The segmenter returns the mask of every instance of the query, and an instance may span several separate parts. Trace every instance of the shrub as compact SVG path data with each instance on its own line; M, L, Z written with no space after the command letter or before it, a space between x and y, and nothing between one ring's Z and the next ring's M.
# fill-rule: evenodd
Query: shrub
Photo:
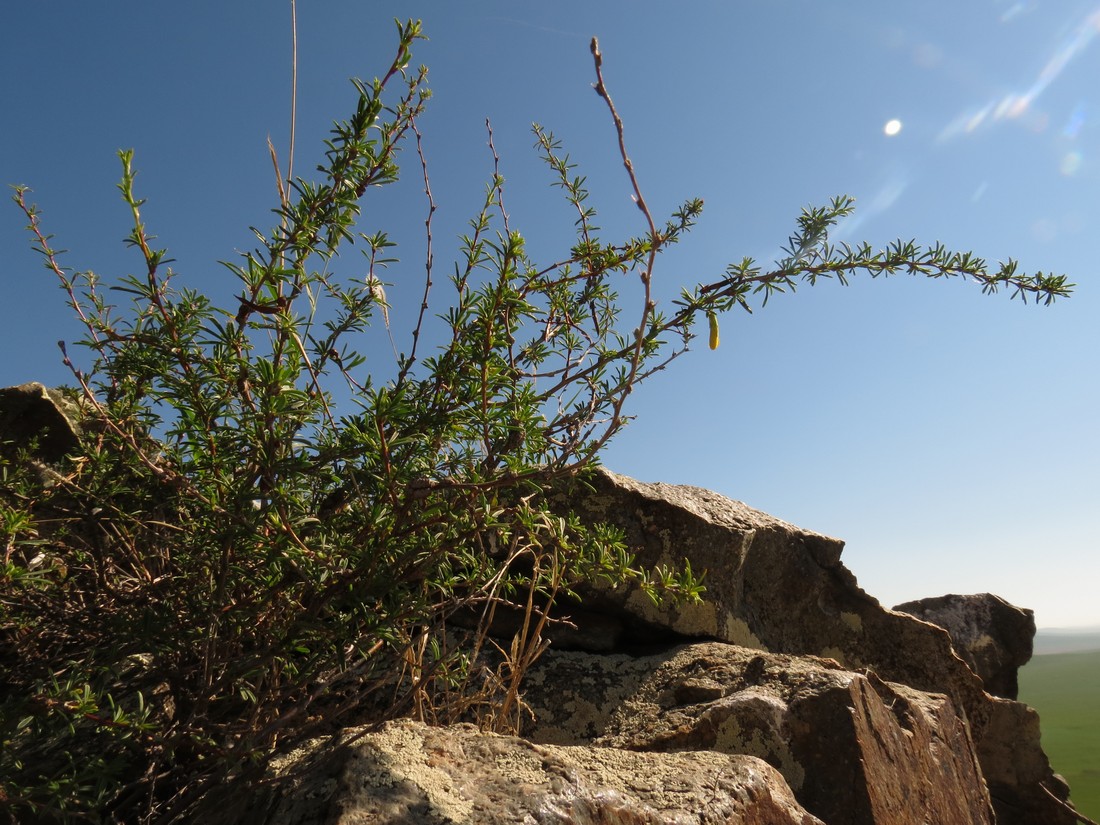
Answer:
M584 183L551 131L535 125L536 149L576 214L576 243L551 264L535 263L506 215L504 182L495 165L481 206L461 244L444 305L448 339L430 355L420 350L425 318L436 299L429 218L423 304L406 353L396 357L392 379L375 379L351 340L379 317L389 327L383 273L392 245L384 232L357 232L360 203L376 187L397 182L399 147L421 144L417 121L429 98L425 69L409 68L420 23L400 23L397 55L381 79L355 83L355 112L333 128L317 178L280 184L279 227L257 235L259 246L228 266L242 291L229 308L181 285L143 224L131 152L121 152L123 198L133 217L128 241L142 259L144 272L107 286L94 274L64 268L23 186L14 192L35 243L86 328L87 370L64 354L84 416L82 448L44 481L25 454L4 454L0 522L5 544L0 628L7 679L0 693L0 797L14 816L100 821L179 821L208 789L250 768L281 743L342 722L410 714L435 723L469 718L496 730L518 730L522 722L522 677L543 649L552 606L582 582L632 583L658 598L697 599L703 584L690 568L638 570L618 533L551 510L541 495L548 486L589 469L626 422L629 393L688 349L698 319L707 318L711 347L717 346L719 315L819 278L899 273L972 278L990 293L1003 286L1048 303L1071 290L1063 277L1018 275L1012 261L992 271L974 256L898 242L881 251L828 244L828 229L853 209L849 197L803 212L783 257L770 271L745 258L716 281L685 290L671 312L660 312L650 292L657 256L693 227L703 202L691 199L659 225L639 190L594 40L596 89L608 107L642 224L641 235L612 243L600 239ZM341 278L339 250L357 244L366 258L366 276ZM520 628L509 642L488 633L496 613L517 614ZM352 397L355 411L336 416L335 388ZM418 150L430 211L435 212L422 153ZM638 290L628 303L617 294L624 283ZM129 297L123 308L109 302L115 292Z

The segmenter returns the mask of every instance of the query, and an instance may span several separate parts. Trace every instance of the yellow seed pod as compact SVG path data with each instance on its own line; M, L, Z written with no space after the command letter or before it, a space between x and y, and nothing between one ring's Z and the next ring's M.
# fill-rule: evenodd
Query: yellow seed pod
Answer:
M719 329L718 320L716 314L708 311L707 315L709 323L709 346L711 350L716 350L720 344L719 333Z

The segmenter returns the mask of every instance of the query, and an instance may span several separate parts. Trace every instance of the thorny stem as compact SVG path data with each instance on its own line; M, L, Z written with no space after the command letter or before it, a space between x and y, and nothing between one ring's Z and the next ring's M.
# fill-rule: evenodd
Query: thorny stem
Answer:
M504 181L500 174L500 159L495 145L491 122L487 117L485 124L488 136L487 141L493 157L493 180L497 183L494 187L497 205L503 222L505 236L511 235L508 213L505 208L503 200L503 187L499 182Z
M46 259L46 265L59 279L66 291L69 305L74 309L83 324L87 328L94 343L100 345L102 341L99 331L85 312L83 303L78 299L74 290L73 281L66 273L65 269L61 266L56 256L61 253L50 246L50 236L46 236L41 230L39 214L33 204L26 204L26 193L30 190L25 187L16 187L13 199L28 220L28 229L33 233L38 249Z
M291 23L292 45L291 68L292 72L291 83L291 90L289 136L288 165L286 179L288 186L292 184L295 153L297 95L298 81L298 34L296 4L296 0L291 0Z
M662 244L652 215L646 203L626 148L623 122L617 111L606 87L602 72L602 57L597 38L593 37L590 45L597 77L595 88L597 93L606 103L613 119L617 135L620 155L634 191L635 202L645 217L648 226L650 247L647 262L641 274L643 289L643 303L641 319L634 333L634 343L628 372L621 386L617 389L609 424L601 436L592 447L592 454L596 453L621 426L623 405L636 380L651 317L656 309L652 297L652 276L657 252Z
M425 285L416 323L412 333L412 342L409 355L401 366L396 382L399 385L403 384L411 367L416 361L416 355L425 316L429 308L429 295L433 284L432 277L434 262L432 223L437 208L431 188L427 162L424 154L422 136L414 118L411 127L416 139L416 146L424 183L424 192L428 202L428 214L425 220L426 248L425 259Z

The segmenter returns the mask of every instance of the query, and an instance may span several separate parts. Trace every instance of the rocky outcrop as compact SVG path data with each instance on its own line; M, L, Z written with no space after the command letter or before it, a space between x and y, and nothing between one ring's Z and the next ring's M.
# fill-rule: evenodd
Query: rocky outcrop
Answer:
M1018 669L1031 659L1036 628L1033 611L1014 606L997 596L988 593L972 595L951 594L904 603L893 608L944 628L950 635L956 651L981 679L989 698L988 726L979 743L979 756L988 788L1000 812L1000 822L1044 822L1054 799L1065 800L1069 790L1061 778L1053 774L1040 742L1039 718L1034 710L1016 701L1018 694ZM1029 794L1020 789L1032 789Z
M802 529L711 491L687 486L640 482L602 469L589 480L590 490L572 489L560 495L560 502L587 520L613 523L624 530L639 567L676 566L688 558L694 570L707 570L704 603L679 607L658 607L637 587L625 587L610 591L593 586L583 594L586 605L601 603L605 614L616 615L632 635L643 638L653 630L671 630L685 637L701 637L774 652L815 655L834 659L850 669L873 668L881 677L920 689L946 693L968 713L970 724L980 730L985 724L982 683L955 651L947 631L885 608L859 587L854 576L840 561L844 541Z
M1020 716L1020 709L1005 706L983 689L983 682L954 648L950 634L944 628L886 608L859 588L853 575L839 561L844 542L793 526L708 490L686 486L643 483L601 469L582 486L556 494L562 509L572 509L585 520L614 523L623 530L640 566L677 565L687 558L695 570L707 570L707 592L701 605L658 607L632 585L611 590L594 585L582 593L582 605L591 611L598 604L602 613L621 625L624 644L673 631L683 637L701 637L768 652L834 659L843 668L875 675L878 679L929 694L944 694L968 730L983 775L990 789L999 825L1071 825L1077 818L1064 805L1068 795L1062 782L1053 773L1037 739L1023 734L1008 719Z
M702 605L658 608L635 587L582 589L579 602L564 609L576 627L553 647L530 669L525 684L530 719L522 740L481 735L463 727L437 730L398 727L409 744L395 757L373 738L362 758L341 757L338 770L328 769L327 821L586 822L825 822L831 825L898 825L910 823L1069 825L1076 822L1064 783L1054 776L1039 744L1037 715L1017 702L989 695L967 658L966 637L902 612L887 610L863 591L839 560L843 542L804 530L706 490L640 482L600 471L582 492L558 492L560 507L623 528L640 566L675 565L688 558L694 570L707 570L707 590ZM709 800L701 809L661 803L667 777L679 772L696 797ZM716 796L695 773L714 758L749 760L726 764L715 777L733 783ZM515 761L545 766L541 780L517 778ZM732 799L752 802L707 819L714 804L733 805Z
M946 695L925 693L866 674L845 670L834 660L778 655L714 642L691 644L657 655L641 657L596 655L588 652L548 652L528 679L527 700L537 721L525 734L532 740L575 744L588 742L615 749L667 752L712 752L756 755L778 770L806 809L831 825L892 825L913 822L914 810L927 822L984 825L993 822L991 803L966 722Z
M558 616L572 623L526 675L526 738L494 736L466 726L431 728L407 721L339 733L283 758L263 783L212 792L204 821L291 825L314 823L499 823L633 825L665 823L884 825L927 823L958 825L1072 825L1077 822L1064 782L1054 775L1040 745L1038 716L1016 698L1016 669L1030 658L1034 617L994 596L944 597L886 609L862 590L840 560L844 542L791 525L705 489L638 482L601 470L579 487L552 491L554 506L621 527L640 567L690 565L707 576L701 604L657 607L637 586L584 586ZM79 444L74 412L63 395L29 384L0 391L0 443L34 449L32 460L47 482L53 464Z
M285 760L278 768L286 777L277 802L257 808L254 800L239 813L241 822L263 821L273 825L511 825L662 825L666 823L772 825L823 825L800 806L775 769L754 756L709 751L655 754L613 748L537 745L523 739L482 733L472 726L430 727L410 721L389 722L376 732L347 730L334 742L322 742Z
M1040 722L1038 714L1024 703L992 697L989 731L978 746L980 764L1000 823L1088 822L1079 818L1063 806L1069 795L1069 788L1061 776L1052 773L1048 760L1040 745Z
M55 463L77 448L79 441L79 406L59 391L50 389L39 383L30 382L25 384L0 389L0 447L6 444L32 448L32 456L40 462Z
M1018 669L1031 659L1036 628L1033 611L1014 606L997 596L988 593L973 595L948 595L909 602L896 606L893 610L904 612L943 628L950 634L954 648L980 678L986 691L994 696L1015 700L1018 696Z

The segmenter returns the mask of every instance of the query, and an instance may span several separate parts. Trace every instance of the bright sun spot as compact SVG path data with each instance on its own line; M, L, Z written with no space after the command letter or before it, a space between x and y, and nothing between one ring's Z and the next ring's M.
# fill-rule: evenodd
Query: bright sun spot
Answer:
M883 131L886 136L894 136L900 133L902 126L901 120L896 119L891 119L883 126Z

